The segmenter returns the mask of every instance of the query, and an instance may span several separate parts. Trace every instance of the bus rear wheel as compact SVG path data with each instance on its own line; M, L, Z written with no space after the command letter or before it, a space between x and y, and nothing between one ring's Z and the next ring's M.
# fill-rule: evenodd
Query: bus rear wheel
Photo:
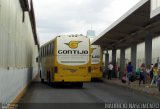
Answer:
M83 86L83 82L79 82L75 85L78 87L82 88Z
M47 84L50 86L52 86L51 78L50 77L50 72L47 72Z
M41 83L44 83L44 79L42 78L42 74L40 70L40 77Z

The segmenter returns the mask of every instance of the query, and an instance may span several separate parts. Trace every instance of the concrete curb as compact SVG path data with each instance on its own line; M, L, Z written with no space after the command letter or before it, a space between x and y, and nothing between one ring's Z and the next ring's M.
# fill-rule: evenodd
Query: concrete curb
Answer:
M116 85L116 86L125 88L137 93L140 93L146 96L158 98L156 99L160 99L160 92L159 94L153 93L152 93L138 89L133 88L132 86L122 85L112 82L110 82L107 80L106 79L102 79L103 82L111 85Z

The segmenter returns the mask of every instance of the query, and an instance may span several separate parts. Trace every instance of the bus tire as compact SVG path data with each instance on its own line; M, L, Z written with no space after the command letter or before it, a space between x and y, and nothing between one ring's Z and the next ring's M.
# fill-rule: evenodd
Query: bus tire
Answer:
M50 77L50 72L47 72L47 78L48 76L47 81L47 82L49 86L53 86L52 85Z
M78 82L77 85L78 87L82 88L83 86L83 82Z
M41 82L42 83L44 83L44 79L42 78L42 74L40 69L40 76L39 74Z

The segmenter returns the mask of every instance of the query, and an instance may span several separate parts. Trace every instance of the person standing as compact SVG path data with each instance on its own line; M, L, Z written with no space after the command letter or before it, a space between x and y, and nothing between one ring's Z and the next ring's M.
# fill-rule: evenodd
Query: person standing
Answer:
M160 92L160 61L158 64L158 73L157 80L157 84L159 92Z
M158 72L158 63L155 63L154 67L153 68L153 77L151 83L151 85L156 84L157 84L157 80Z
M153 77L153 64L151 64L150 75L150 80L151 78L150 83L150 85Z
M146 78L145 74L146 72L145 65L144 62L141 66L140 76L139 83L139 87L141 85L141 81L143 81L143 85L145 85L145 78Z
M112 74L113 66L111 62L108 66L109 71L108 74L108 79L111 80L112 78Z
M150 76L151 68L149 64L146 68L146 81L144 82L149 83L150 83L151 79Z
M132 67L131 62L129 62L127 68L127 72L128 84L129 85L131 80L131 76L133 71L133 65Z

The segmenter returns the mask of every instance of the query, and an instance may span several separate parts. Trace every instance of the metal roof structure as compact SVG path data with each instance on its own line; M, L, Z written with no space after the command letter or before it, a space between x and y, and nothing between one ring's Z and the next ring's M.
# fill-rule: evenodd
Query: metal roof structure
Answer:
M150 19L150 0L142 0L138 3L121 17L106 29L91 42L92 44L99 45L103 48L105 48L109 50L115 48L115 49L124 48L131 46L131 44L143 42L148 33L153 34L153 36L158 36L160 33L160 17L159 15L155 17L152 19Z
M21 7L23 11L29 11L29 7L28 0L19 0Z
M27 0L19 0L20 2L21 7L23 11L28 11L29 13L31 24L34 38L35 44L39 46L37 47L41 46L39 44L39 40L38 40L36 28L35 15L34 11L33 2L32 0L30 2L31 9L29 9L29 1Z
M37 44L39 48L40 46L39 41L37 35L36 27L35 14L33 5L33 1L31 0L30 4L31 8L31 10L29 12L31 23L33 33L36 46Z

